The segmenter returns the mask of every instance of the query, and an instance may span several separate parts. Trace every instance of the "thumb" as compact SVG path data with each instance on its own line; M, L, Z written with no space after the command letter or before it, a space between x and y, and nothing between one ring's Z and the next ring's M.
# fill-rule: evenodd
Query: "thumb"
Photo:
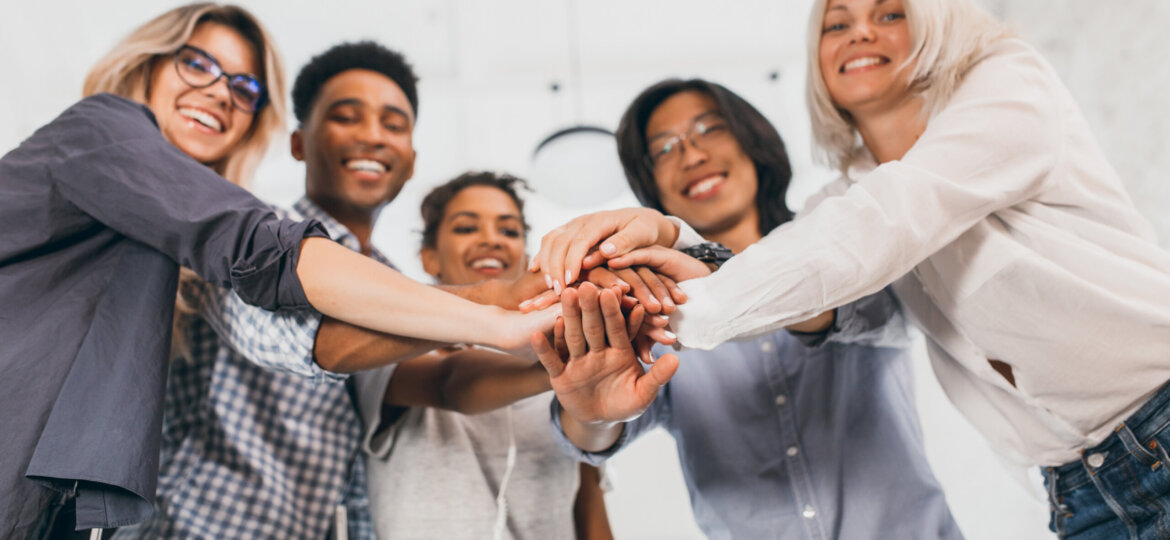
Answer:
M647 404L655 398L660 388L668 382L677 371L679 364L678 356L672 354L666 354L656 360L647 372L636 381L636 394Z

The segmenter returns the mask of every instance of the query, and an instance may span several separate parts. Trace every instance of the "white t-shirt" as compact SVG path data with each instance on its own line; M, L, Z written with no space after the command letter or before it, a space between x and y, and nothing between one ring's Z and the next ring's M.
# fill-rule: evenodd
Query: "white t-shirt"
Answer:
M498 514L497 495L508 468L509 443L515 441L515 460L504 491L507 518L504 538L541 540L575 538L574 507L580 480L579 464L559 451L549 426L551 392L524 399L508 407L473 416L425 407L411 407L388 428L375 432L381 421L383 396L394 366L359 374L355 380L365 428L364 445L372 516L378 538L476 540L492 539Z

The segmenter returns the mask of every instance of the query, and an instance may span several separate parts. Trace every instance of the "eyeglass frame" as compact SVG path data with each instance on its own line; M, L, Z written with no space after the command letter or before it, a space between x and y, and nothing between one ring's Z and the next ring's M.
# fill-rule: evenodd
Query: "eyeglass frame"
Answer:
M708 130L696 133L698 127L710 128L712 123L722 123L724 128L730 131L730 127L726 119L717 111L709 111L698 116L689 128L683 132L677 133L665 139L664 145L671 145L676 143L680 146L678 156L682 156L685 149L685 142L689 142L693 148L702 151L706 151L695 142L696 135L700 137L708 134ZM645 157L648 166L651 170L656 169L659 165L655 160L654 154L651 150L652 142L646 141L647 153ZM714 122L708 121L708 117L714 118Z
M233 106L242 111L251 114L258 114L268 104L268 93L266 85L254 76L244 73L231 74L225 71L215 57L206 51L188 44L183 44L173 55L173 65L180 79L189 86L196 89L207 88L215 84L222 78L226 78L230 99ZM180 65L180 55L185 50L190 50L210 61L214 69L211 73L218 72L210 82L200 85L191 82L183 75L183 69ZM259 95L253 108L249 109L240 104L232 87L232 81L240 79L251 80L259 87Z

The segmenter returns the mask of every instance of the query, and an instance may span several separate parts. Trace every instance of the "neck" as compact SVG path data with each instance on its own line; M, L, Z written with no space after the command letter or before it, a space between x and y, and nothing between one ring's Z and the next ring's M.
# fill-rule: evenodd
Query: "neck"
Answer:
M335 199L308 195L310 199L334 219L346 227L357 239L361 248L361 252L366 255L372 253L371 237L374 222L377 216L377 210L360 207Z
M729 249L736 255L762 238L759 231L759 216L757 212L753 211L728 227L717 230L697 230L701 235L710 240L720 243Z
M915 95L892 107L884 107L879 110L867 111L852 111L855 123L865 145L879 163L901 159L915 143L926 127L926 122L922 112L922 100Z

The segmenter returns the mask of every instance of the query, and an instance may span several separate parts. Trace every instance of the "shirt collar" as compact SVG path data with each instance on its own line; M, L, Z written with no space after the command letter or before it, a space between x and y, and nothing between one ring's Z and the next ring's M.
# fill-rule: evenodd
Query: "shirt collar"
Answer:
M293 204L293 209L305 218L319 221L333 240L354 251L360 252L361 248L359 240L347 227L338 221L306 196L303 196ZM371 247L371 257L384 264L391 265L387 257L380 252L377 248Z

